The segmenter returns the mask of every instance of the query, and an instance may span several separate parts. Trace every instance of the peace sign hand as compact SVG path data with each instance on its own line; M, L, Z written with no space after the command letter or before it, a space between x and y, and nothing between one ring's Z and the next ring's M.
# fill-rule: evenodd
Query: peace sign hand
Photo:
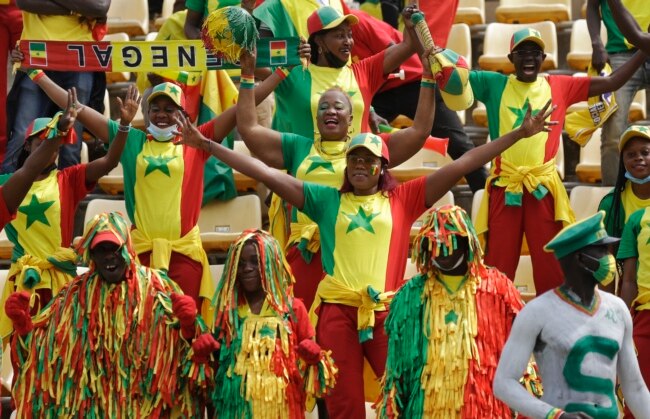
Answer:
M77 103L78 105L77 98L76 89L77 88L73 87L67 91L68 95L67 105L65 110L58 121L57 128L60 132L65 133L69 131L73 126L76 120L78 112Z
M532 108L529 102L523 122L519 129L520 129L524 138L530 137L540 132L550 132L553 126L557 125L559 121L546 121L547 118L554 112L558 105L554 105L550 108L552 102L550 98L549 100L542 109L537 112L533 117L532 112Z

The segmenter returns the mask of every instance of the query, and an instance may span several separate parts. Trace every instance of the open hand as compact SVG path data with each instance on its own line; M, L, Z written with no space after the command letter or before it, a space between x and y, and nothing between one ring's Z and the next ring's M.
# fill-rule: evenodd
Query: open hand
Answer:
M78 112L80 105L77 100L76 88L73 87L67 91L68 97L66 108L63 114L60 118L58 122L57 128L59 131L64 133L69 131L73 126L76 120Z
M402 15L404 23L406 29L413 29L414 25L412 21L411 22L411 17L414 13L418 12L422 13L418 8L416 4L413 3L405 7L402 11Z
M204 143L209 140L204 136L201 133L196 127L192 125L189 119L183 115L178 114L173 118L177 125L178 129L174 134L182 137L173 143L177 145L185 145L199 149L205 149Z
M12 64L21 63L20 70L25 71L29 69L22 64L22 63L24 59L24 55L18 45L16 45L16 47L10 51L11 60Z
M308 64L311 60L311 47L309 43L302 37L300 37L300 43L298 47L298 51L301 61L303 65Z
M522 132L524 138L530 137L540 132L550 132L553 126L557 125L558 121L546 121L546 120L558 106L554 105L550 108L552 101L550 98L549 100L542 109L537 112L533 117L532 112L532 108L529 103L524 120L519 128Z
M129 125L132 121L137 113L142 99L135 85L129 85L124 102L120 97L116 97L120 107L120 125Z

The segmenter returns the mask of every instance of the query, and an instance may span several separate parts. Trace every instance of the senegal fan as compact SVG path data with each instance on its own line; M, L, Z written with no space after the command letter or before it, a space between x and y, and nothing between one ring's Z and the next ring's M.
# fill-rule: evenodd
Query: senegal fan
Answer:
M321 258L327 276L319 284L313 310L317 307L318 319L316 330L318 343L325 349L331 351L339 369L337 385L325 399L330 416L336 418L363 417L365 413L363 386L363 357L367 359L378 377L383 374L386 361L387 338L384 329L388 306L394 292L402 285L410 230L413 223L425 210L439 199L467 173L481 166L519 140L550 128L555 122L544 122L552 111L549 103L533 117L529 108L522 126L499 139L466 153L463 157L429 175L398 185L387 170L390 159L388 148L381 138L373 134L359 134L352 138L346 152L343 187L339 188L306 182L272 168L252 157L228 149L207 139L185 119L178 120L183 132L182 145L210 150L217 157L236 170L260 181L294 207L302 211L318 225L321 239Z
M31 312L35 314L68 282L76 276L75 254L69 247L72 242L75 212L79 203L95 186L95 182L118 164L126 139L126 133L119 133L106 155L87 164L80 164L57 171L55 162L58 152L50 156L49 164L39 175L19 207L16 218L5 227L7 236L14 246L12 262L0 303L3 307L7 297L16 290L22 290L39 295ZM78 115L76 92L74 88L68 92L66 113L59 112L54 118L38 118L28 127L24 145L18 157L17 168L23 167L26 159L39 144L48 138L63 134L76 138L75 130L69 130ZM119 98L121 123L128 125L136 115L140 99L135 88L131 86L123 103ZM0 336L5 339L12 331L12 326L4 311L0 311Z

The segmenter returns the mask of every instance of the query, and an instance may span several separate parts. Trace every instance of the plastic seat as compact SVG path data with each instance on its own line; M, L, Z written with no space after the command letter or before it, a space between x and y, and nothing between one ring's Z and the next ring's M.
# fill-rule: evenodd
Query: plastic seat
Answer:
M580 19L573 22L570 40L570 49L566 57L568 66L574 70L586 72L591 62L592 54L592 47L586 20L584 19ZM607 41L607 33L605 25L601 25L601 39L604 46Z
M6 233L3 228L0 232L0 259L10 260L12 256L13 250L13 243L8 240Z
M628 116L629 122L634 122L646 119L646 93L645 89L639 89L634 97L629 110Z
M81 143L80 159L80 163L83 164L87 164L89 161L89 155L88 148L87 144L83 141Z
M163 0L162 8L160 17L156 18L154 22L154 26L155 30L159 30L165 22L169 16L173 13L173 7L175 0Z
M400 182L411 180L421 176L427 175L434 172L439 168L451 162L453 160L447 155L443 156L430 150L423 148L409 159L398 166L390 169L392 175Z
M479 57L478 61L480 69L501 72L507 74L514 73L514 66L508 59L511 38L514 32L523 28L533 28L539 31L545 44L545 50L546 56L541 68L542 71L558 68L558 53L557 32L555 24L551 22L536 22L538 23L523 24L491 23L487 25L484 38L484 54Z
M407 280L411 279L414 276L418 274L417 266L413 262L410 258L407 258L405 271L404 275L404 279Z
M149 32L149 25L148 4L148 0L112 0L108 13L108 30L109 34L121 32L127 33L130 37L139 36L143 36Z
M256 190L259 183L258 181L233 169L233 176L236 188L238 192L252 191ZM246 145L244 141L234 141L233 147L233 151L244 154L251 156L252 155L250 151Z
M496 21L506 23L530 23L544 21L561 22L572 21L571 10L572 7L571 0L500 0L500 4L496 9Z
M578 221L588 217L596 213L601 200L606 194L612 190L612 186L607 186L603 187L599 186L593 186L579 185L572 188L569 198L570 198L570 205L573 210Z
M205 251L226 251L232 242L246 229L262 227L261 210L261 203L258 195L245 195L236 197L229 201L213 201L202 207L199 217L198 224L201 234L201 238Z
M224 264L219 264L217 265L211 265L209 266L211 275L213 279L216 289L216 287L221 279L223 272L224 268Z
M469 25L479 25L485 23L485 0L460 0L457 9L454 21L454 23L463 23Z
M601 156L600 152L601 144L601 129L597 129L594 133L588 143L584 147L580 149L580 153L579 162L576 166L576 175L581 182L595 183L600 182L602 178L601 169Z
M528 255L521 255L515 275L514 282L515 287L519 290L523 300L527 302L536 296L536 292L534 283L533 272L531 257Z
M121 212L126 222L128 227L130 227L131 223L128 217L125 202L124 200L95 198L88 202L84 216L84 227L95 215L106 212L115 212L113 211Z
M125 82L129 81L131 73L129 72L106 72L106 80L107 84ZM111 32L104 37L103 41L109 41L113 42L118 41L123 42L127 42L130 40L128 34L124 32ZM109 29L111 25L109 21Z
M476 105L472 112L472 118L475 124L482 127L488 127L487 111L485 104L479 101L476 101Z
M123 167L120 162L119 164L106 175L102 177L98 180L98 184L102 190L111 195L115 195L123 193L124 189Z
M455 205L454 195L451 191L447 191L444 196L439 199L431 208L440 207L446 205ZM410 235L411 239L413 239L423 224L426 213L427 215L428 209L412 224Z

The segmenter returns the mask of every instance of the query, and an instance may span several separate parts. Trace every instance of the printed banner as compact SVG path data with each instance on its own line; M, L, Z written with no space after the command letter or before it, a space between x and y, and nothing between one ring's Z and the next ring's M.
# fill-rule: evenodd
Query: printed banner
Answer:
M239 68L238 63L226 62L220 57L207 52L201 40L157 41L77 42L61 41L36 41L20 40L20 48L25 56L24 65L29 67L60 71L146 72L163 70L188 71L197 71L207 69L228 69ZM298 54L299 38L260 38L257 43L257 67L267 67L284 65L288 66L301 64Z

